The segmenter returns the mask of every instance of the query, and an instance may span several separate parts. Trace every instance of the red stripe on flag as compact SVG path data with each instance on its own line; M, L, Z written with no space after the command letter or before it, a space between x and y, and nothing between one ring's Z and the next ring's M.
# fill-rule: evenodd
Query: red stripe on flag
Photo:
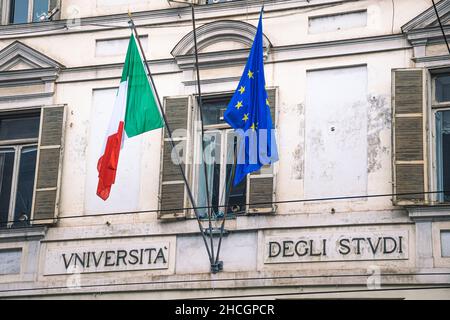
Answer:
M101 199L106 200L109 198L111 187L115 182L122 140L123 133L124 129L124 122L120 121L118 129L116 133L108 137L105 149L103 156L99 159L97 167L99 174L99 180L97 190L97 194Z

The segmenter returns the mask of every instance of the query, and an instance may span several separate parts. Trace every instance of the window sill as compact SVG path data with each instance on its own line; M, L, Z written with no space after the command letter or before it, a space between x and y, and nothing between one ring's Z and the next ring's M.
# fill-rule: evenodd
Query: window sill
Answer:
M418 205L405 206L405 208L408 212L409 216L412 220L431 220L435 221L442 220L450 220L450 203L438 203L434 204Z
M0 242L13 242L22 241L39 240L45 237L47 231L47 227L28 227L30 228L10 229L0 229Z

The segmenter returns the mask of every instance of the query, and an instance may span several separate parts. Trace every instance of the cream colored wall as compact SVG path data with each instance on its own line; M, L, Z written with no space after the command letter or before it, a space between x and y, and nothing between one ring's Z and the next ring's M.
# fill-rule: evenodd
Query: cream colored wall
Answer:
M166 0L62 0L62 10L61 18L64 19L69 17L73 14L74 10L78 10L81 17L93 17L97 16L117 14L132 11L130 12L153 10L164 9L181 5L176 4L169 5Z
M65 65L68 69L62 72L57 85L55 103L68 103L69 112L61 196L61 212L63 216L80 214L86 211L87 167L91 167L90 174L95 173L92 154L88 163L89 144L103 144L103 136L91 136L91 128L97 124L93 116L92 93L94 89L117 87L120 74L120 66L108 69L76 71L70 68L123 63L124 55L116 55L97 57L95 53L95 40L126 37L131 33L126 29L107 31L88 25L81 25L81 31L93 28L92 32L68 31L52 36L22 38L18 39ZM267 85L279 87L278 122L281 161L277 164L278 184L277 200L304 199L303 169L304 117L306 93L306 70L366 64L368 69L368 99L375 98L386 113L390 107L390 83L391 69L410 66L411 50L397 51L278 63L278 59L297 58L283 53L272 53L266 65ZM338 6L314 7L310 9L294 10L288 14L281 12L266 13L263 30L275 47L298 44L391 34L392 1L367 1L347 2ZM159 132L147 133L142 139L140 194L138 202L129 206L131 211L157 208L157 197L159 169ZM368 194L391 193L390 130L387 125L378 126L372 134L380 141L375 150L377 169L368 174ZM319 34L308 34L308 17L356 10L368 8L368 27ZM279 214L329 212L333 207L337 212L391 209L390 198L375 199L304 204L284 204L279 206ZM170 52L180 39L191 30L191 25L183 23L179 26L139 27L140 35L149 35L149 59L171 58ZM180 84L186 77L172 61L155 67L155 80L160 97L195 93L195 87L184 87ZM427 1L396 1L394 33L399 31L399 26L414 17L426 8ZM124 12L123 6L111 6L107 9L95 6L96 1L75 1L90 15L100 15L116 12ZM201 70L202 79L240 76L241 67ZM205 85L204 92L233 90L237 83L230 82L216 85ZM256 24L257 10L234 18ZM166 1L152 2L148 9L156 9ZM199 25L214 20L200 16ZM85 82L66 82L86 78L94 80ZM9 45L10 41L0 41L0 46ZM172 71L168 74L158 75L159 71ZM64 6L68 6L74 1L64 1ZM91 212L101 212L101 205L98 210L87 210ZM95 80L95 79L115 77L109 80ZM142 26L152 21L141 21ZM140 3L141 8L149 5ZM222 49L217 43L215 49ZM124 168L127 163L120 163ZM111 208L105 211L115 211Z
M391 131L386 121L373 120L378 115L386 120L390 110L391 84L391 69L411 66L412 49L406 47L390 51L298 60L296 51L275 51L281 46L385 35L401 32L399 27L429 7L427 0L395 0L395 19L392 27L392 2L388 0L364 0L355 2L346 2L336 7L331 7L267 12L264 22L264 31L275 48L270 54L265 67L267 86L278 88L278 103L277 124L280 148L280 161L275 166L277 174L277 200L304 199L303 169L305 136L304 131L307 88L306 73L309 70L366 64L368 72L368 85L367 104L373 127L368 128L372 138L378 141L374 147L375 169L368 173L367 194L391 193ZM82 28L39 37L19 36L17 39L65 65L57 81L54 103L66 103L69 109L67 121L61 193L60 216L64 218L86 214L113 212L116 208L107 208L94 204L87 205L87 194L94 191L88 181L95 181L96 177L87 177L87 172L96 172L92 145L101 145L105 136L93 133L93 129L99 122L95 112L98 105L93 106L93 90L118 87L124 55L95 57L95 40L130 36L129 29L107 30L91 25L81 25ZM233 275L244 276L249 274L259 276L262 268L269 276L280 273L290 274L299 269L316 275L325 272L338 272L344 268L354 269L365 275L370 262L347 264L336 262L300 266L296 264L265 268L257 257L262 254L264 232L273 233L280 229L299 227L306 232L320 231L326 227L332 231L346 224L350 229L358 224L375 226L361 230L375 230L380 225L399 224L410 233L410 260L398 262L379 262L383 268L414 271L415 255L415 231L404 211L393 210L389 197L362 200L309 203L279 204L277 216L240 217L226 226L235 232L224 245L227 251L224 260L231 262ZM167 276L182 279L188 274L198 274L200 279L210 279L208 263L198 231L198 227L195 220L166 223L157 222L155 212L129 215L116 215L59 220L58 227L48 229L45 241L63 246L86 238L84 245L96 238L124 238L137 236L160 237L178 234L187 236L177 238L177 255L171 256L176 270L182 270L184 274ZM153 21L143 19L138 22L140 35L149 35L149 59L169 59L152 62L156 85L161 97L196 93L194 86L184 86L181 81L194 80L192 73L182 71L171 58L170 51L192 29L189 22L178 23L172 16L161 26L151 25ZM150 210L158 208L158 188L160 161L160 131L146 133L139 141L139 161L121 162L120 169L140 165L138 202L124 205L121 210ZM368 27L321 34L307 34L308 16L312 16L357 10L368 8ZM74 4L81 6L84 17L127 12L128 5L98 7L98 1L63 1L63 10ZM111 273L83 275L83 283L108 283L112 278L124 281L149 279L149 272L140 271L131 273ZM241 76L242 66L201 70L202 79L212 79ZM237 86L235 80L221 83L207 84L202 88L205 93L232 90ZM133 11L167 8L167 2L162 0L137 4L129 7ZM219 18L246 21L255 25L258 9L251 9L248 15L244 12ZM140 297L173 298L183 294L178 292L157 291L157 297L152 293L144 293L148 288L138 288ZM67 276L45 278L40 271L36 286L43 283L64 284ZM409 293L405 291L389 297L425 297L426 293ZM216 20L211 13L199 15L199 25ZM241 245L242 262L233 260L234 245ZM335 285L364 284L364 280L336 281ZM12 42L12 39L0 39L0 50ZM435 297L448 297L448 290L436 292ZM228 45L214 44L214 50L224 50ZM200 291L188 297L204 297L205 293ZM107 297L123 299L122 293ZM234 293L242 294L245 290L237 287ZM222 288L218 295L231 292ZM407 280L399 279L399 283L407 284ZM252 264L242 264L251 258ZM154 274L166 275L166 271L162 271ZM208 283L198 289L208 289ZM167 290L164 285L157 290ZM368 293L366 297L378 295ZM331 208L337 211L331 215ZM45 246L41 251L43 258Z
M346 2L338 6L313 7L312 9L301 8L287 13L269 8L264 18L264 32L270 40L274 46L279 46L365 37L392 34L392 6L390 0L363 0L355 2ZM122 63L123 56L95 57L95 40L129 36L130 32L124 23L117 23L112 25L125 27L125 29L102 31L102 28L81 20L81 27L60 32L52 36L29 37L22 35L6 40L0 38L0 49L6 46L14 40L19 40L48 55L68 67L98 65L110 63ZM149 34L150 50L149 59L156 59L171 58L170 52L179 40L193 29L189 20L179 22L178 16L174 15L164 19L162 24L153 25L153 20L142 20L136 21L141 35ZM317 34L308 34L308 17L325 15L335 13L353 11L361 9L368 9L368 23L367 27ZM399 27L429 7L428 1L424 0L411 1L405 0L395 0L394 33L401 33ZM221 13L221 19L229 19L243 21L256 25L259 13L258 8L251 8L248 15L236 10L226 14ZM76 2L88 12L92 12L92 16L101 15L94 10L95 1L80 0L72 1L65 0L62 8ZM209 22L217 20L214 15L202 13L197 14L197 27ZM127 13L123 8L118 10L114 13ZM168 3L162 0L154 3L164 3ZM153 6L150 10L157 10Z

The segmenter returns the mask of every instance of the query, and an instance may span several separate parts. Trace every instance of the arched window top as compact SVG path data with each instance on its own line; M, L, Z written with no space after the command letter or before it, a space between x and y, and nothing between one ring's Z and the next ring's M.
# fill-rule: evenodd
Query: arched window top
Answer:
M254 26L246 22L230 20L222 20L205 24L196 29L198 48L199 52L206 51L207 48L222 42L227 43L233 42L245 48L251 48L257 28ZM194 39L193 30L180 40L171 52L172 56L176 57L193 54L194 50ZM264 34L263 39L266 54L271 46L271 44L269 40ZM235 45L229 49L231 49L231 50L235 49Z

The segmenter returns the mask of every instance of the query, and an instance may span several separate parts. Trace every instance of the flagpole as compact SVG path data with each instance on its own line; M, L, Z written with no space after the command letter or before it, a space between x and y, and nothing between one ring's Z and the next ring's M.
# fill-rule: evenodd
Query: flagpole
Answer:
M199 111L201 123L202 157L203 166L204 170L203 170L205 178L206 196L208 217L209 231L210 242L212 255L211 266L211 271L214 273L218 272L217 266L213 263L214 261L214 247L212 221L212 199L210 195L209 185L207 177L207 171L205 157L204 123L203 120L203 104L202 97L200 76L199 65L198 52L197 39L195 19L195 14L194 3L189 1L185 1L169 0L169 2L175 2L190 5L191 9L194 43L194 51L197 83L198 99Z
M138 34L136 26L129 12L129 17L130 19L129 24L131 28L135 35L136 40L139 46L147 71L148 76L150 80L154 92L157 99L159 109L164 121L166 131L173 150L176 148L175 144L173 140L172 132L169 125L167 118L164 112L160 98L155 85L154 80L147 61L143 47ZM209 258L212 266L214 258L209 249L206 238L205 234L204 229L199 219L198 209L187 179L185 172L181 164L181 161L176 161L178 162L178 166L187 190L189 198L193 207L198 223L207 252Z
M215 265L219 266L220 265L223 269L223 262L219 262L219 259L220 253L223 237L226 219L226 217L228 212L229 200L232 186L231 188L227 188L226 192L229 193L226 195L225 206L225 210L223 219L220 230L220 236L217 251L215 263ZM234 153L233 158L234 156L233 164L231 170L231 175L229 183L229 186L233 184L237 162L237 144L234 144Z
M199 65L198 51L195 18L195 11L193 3L191 3L192 23L193 28L194 46L194 50L196 71L197 85L198 97L199 111L201 123L201 129L202 151L202 157L205 180L206 194L208 211L208 215L209 233L210 240L212 261L211 266L213 272L215 271L214 260L214 244L212 230L212 200L210 196L209 186L208 179L205 157L205 142L204 135L203 106Z

